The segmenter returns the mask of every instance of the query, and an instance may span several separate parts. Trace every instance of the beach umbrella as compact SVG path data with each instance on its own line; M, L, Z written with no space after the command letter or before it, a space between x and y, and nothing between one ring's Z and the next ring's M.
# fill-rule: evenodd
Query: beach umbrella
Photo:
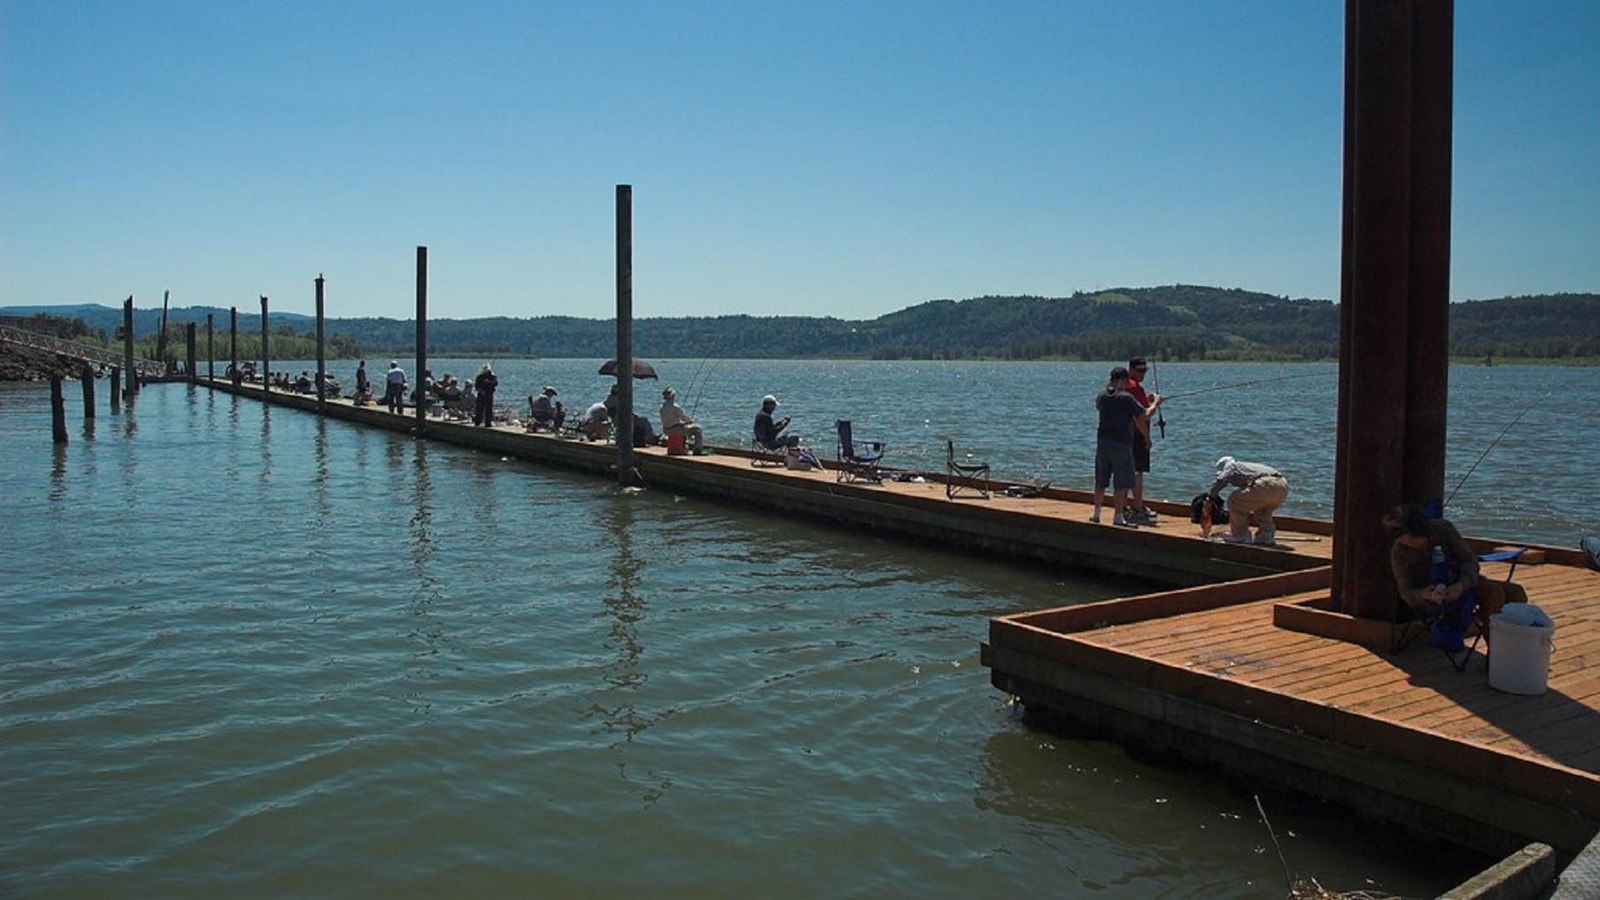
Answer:
M632 371L634 379L657 379L658 375L652 365L643 359L635 358L632 362ZM617 375L617 366L615 358L607 361L599 368L599 374L613 376Z

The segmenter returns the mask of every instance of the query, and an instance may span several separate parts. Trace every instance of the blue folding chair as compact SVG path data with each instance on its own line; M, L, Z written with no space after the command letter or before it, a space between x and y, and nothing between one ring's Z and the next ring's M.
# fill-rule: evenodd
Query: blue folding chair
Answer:
M885 451L885 443L877 441L854 441L850 420L836 420L835 426L838 438L836 480L842 483L862 481L881 484L882 476L879 468Z
M1412 610L1414 618L1401 624L1392 643L1393 652L1398 652L1407 648L1419 635L1430 634L1448 617L1453 615L1466 619L1454 624L1463 632L1469 623L1477 627L1471 643L1457 649L1438 646L1456 671L1463 672L1481 642L1487 645L1489 641L1489 615L1497 611L1504 602L1526 601L1526 595L1510 581L1517 565L1527 548L1511 548L1478 555L1479 563L1510 561L1510 565L1504 580L1497 586L1498 602L1493 610L1484 601L1488 584L1481 576L1473 591L1474 600L1470 608L1463 611L1447 607L1429 616Z

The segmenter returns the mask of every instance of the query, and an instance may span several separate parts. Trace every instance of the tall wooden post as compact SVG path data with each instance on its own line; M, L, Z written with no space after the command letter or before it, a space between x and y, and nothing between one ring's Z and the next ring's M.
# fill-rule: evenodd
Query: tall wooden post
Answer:
M615 193L616 214L616 375L619 388L617 421L613 424L618 454L618 483L624 486L634 484L636 468L633 440L633 393L632 298L631 185L617 185Z
M325 410L325 386L326 372L324 339L325 335L324 320L324 278L320 273L315 280L316 347L316 360L317 364L316 383L318 407L319 414Z
M121 367L113 366L110 371L109 409L113 412L119 411L120 403Z
M233 374L231 380L234 387L238 388L242 381L242 374L240 366L238 347L238 315L237 306L230 307L230 363Z
M53 442L59 445L68 444L68 433L66 428L62 376L53 373L50 379L51 395L51 410Z
M1388 564L1388 539L1379 522L1385 510L1405 500L1437 504L1442 491L1446 405L1451 89L1453 3L1449 0L1346 0L1346 42L1344 236L1341 283L1340 389L1336 447L1333 597L1343 611L1370 618L1392 619L1397 601Z
M197 368L196 325L193 321L186 323L185 333L186 337L187 351L186 361L188 380L191 385L197 384Z
M427 247L419 245L416 249L416 384L417 400L415 412L416 420L416 431L419 436L425 431L427 402L423 375L427 367Z
M261 374L262 380L263 400L270 390L269 318L268 313L268 296L260 295L259 299L261 311L261 339L262 369Z
M208 381L214 381L214 362L215 358L214 335L214 313L207 313L206 325L207 343Z
M80 380L83 397L84 417L87 422L96 419L95 400L95 369L87 363L83 363L80 369Z
M137 382L134 361L134 343L133 308L134 298L131 294L124 303L124 375L126 382L123 392L125 397L131 398L137 390Z

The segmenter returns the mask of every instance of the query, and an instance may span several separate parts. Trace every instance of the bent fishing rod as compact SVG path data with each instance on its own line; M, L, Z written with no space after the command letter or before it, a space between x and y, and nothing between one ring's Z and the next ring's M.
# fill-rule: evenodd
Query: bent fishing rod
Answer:
M1156 423L1161 437L1165 440L1165 424L1164 415L1159 407L1157 407L1156 415L1157 415ZM1149 367L1153 380L1153 384L1156 394L1160 395L1159 371L1152 362Z
M1455 495L1470 477L1479 465L1506 434L1537 404L1549 398L1549 391L1545 394L1530 400L1487 446L1460 480L1441 505L1441 509L1448 506Z

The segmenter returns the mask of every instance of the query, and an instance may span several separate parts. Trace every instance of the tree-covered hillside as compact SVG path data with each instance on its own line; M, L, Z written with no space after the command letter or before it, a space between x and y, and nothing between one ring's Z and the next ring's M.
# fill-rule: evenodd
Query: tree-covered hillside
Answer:
M647 357L888 358L1064 358L1115 359L1140 354L1176 359L1258 358L1325 359L1337 356L1338 306L1328 301L1294 299L1236 289L1174 285L1154 288L1125 288L1061 297L1016 296L930 301L869 320L743 316L648 318L635 321L635 350ZM1458 356L1600 357L1600 294L1562 294L1457 303L1451 306L1451 351ZM607 357L615 345L615 321L546 315L538 318L439 319L428 322L429 352L434 355L515 355L549 357ZM414 321L384 318L329 319L326 330L339 356L410 354L416 331ZM7 307L0 315L17 316L41 311L84 319L91 340L112 340L121 327L122 310L98 306L72 307ZM226 342L228 310L198 307L169 311L169 343L181 347L183 325L214 313L219 345ZM272 313L273 336L310 335L315 323L305 315ZM135 316L135 334L150 337L159 327L160 309L138 309ZM259 335L259 314L239 315L241 337Z

